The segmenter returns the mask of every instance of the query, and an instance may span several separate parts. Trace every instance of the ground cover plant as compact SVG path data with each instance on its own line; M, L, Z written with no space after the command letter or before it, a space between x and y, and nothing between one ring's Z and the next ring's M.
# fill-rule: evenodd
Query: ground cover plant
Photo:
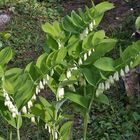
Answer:
M86 7L86 11L79 10L79 12L72 11L69 16L65 16L61 22L55 21L52 24L48 22L42 25L43 30L47 36L46 52L44 53L38 58L36 63L32 62L27 65L24 69L18 68L7 68L6 65L12 58L13 53L10 47L7 47L1 50L0 54L1 84L1 92L0 96L1 106L1 113L4 119L13 127L17 129L17 139L20 140L20 128L22 125L23 118L28 118L35 124L39 126L41 125L46 129L46 133L49 135L49 139L60 139L64 140L69 139L73 139L72 130L74 115L79 114L83 120L83 139L87 140L87 128L92 119L90 114L92 106L95 102L100 102L109 105L108 97L104 93L105 91L110 89L111 86L127 73L131 69L139 64L139 59L140 41L134 42L123 51L120 48L120 57L114 59L106 55L115 47L117 40L106 36L105 31L97 28L103 17L105 12L113 8L113 4L106 2L104 2L90 8ZM47 87L50 89L52 94L52 98L51 100L46 97L42 97L39 93ZM136 22L136 28L139 29L139 17ZM10 131L9 136L12 140L12 131ZM139 119L137 113L135 113L135 119ZM94 140L94 135L90 138Z

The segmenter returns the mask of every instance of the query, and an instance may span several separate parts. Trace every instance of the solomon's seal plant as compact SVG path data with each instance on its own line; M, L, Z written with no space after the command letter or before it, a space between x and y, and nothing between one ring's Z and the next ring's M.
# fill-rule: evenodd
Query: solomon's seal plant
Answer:
M105 12L113 8L113 4L106 2L104 2L90 8L90 10L87 6L84 13L81 9L79 12L72 11L70 15L63 18L61 22L46 23L41 27L46 34L47 39L46 52L39 57L36 63L32 62L28 64L24 70L17 68L6 70L5 65L11 59L11 55L9 53L12 49L6 48L0 52L0 60L7 62L0 62L1 76L1 96L0 101L2 107L1 112L6 120L13 126L19 130L19 126L21 126L21 117L29 117L33 123L37 124L42 120L44 123L44 127L48 132L50 136L50 140L56 140L54 139L65 140L72 139L72 134L71 132L75 113L79 113L83 118L84 122L83 129L84 130L83 139L86 140L87 127L90 120L90 115L91 107L94 101L98 101L109 105L109 101L107 97L103 92L107 90L121 77L124 77L126 73L128 73L130 69L138 65L140 61L140 41L135 42L131 45L127 47L124 51L120 51L120 57L116 59L109 57L106 54L114 48L117 41L118 40L110 38L106 35L104 30L98 30L98 26L102 19ZM46 89L48 86L53 94L53 99L49 100L43 97L39 94L41 91ZM18 139L20 139L18 130ZM5 50L9 49L9 51Z

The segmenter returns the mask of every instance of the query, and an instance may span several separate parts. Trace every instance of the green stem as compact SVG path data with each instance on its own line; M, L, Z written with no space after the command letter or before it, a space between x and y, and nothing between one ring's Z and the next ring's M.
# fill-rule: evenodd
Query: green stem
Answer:
M41 139L40 136L40 128L39 124L40 118L38 116L37 121L37 130L38 128L37 135L37 139L40 140Z
M86 112L86 114L84 118L84 139L82 140L86 140L87 132L88 120L88 112Z
M20 116L18 114L17 123L17 140L20 140L20 135L19 126L20 120Z
M12 127L10 125L10 138L8 139L12 140Z
M84 140L86 140L87 130L88 124L89 114L91 110L92 105L94 98L94 89L93 91L91 86L91 91L92 95L89 105L89 106L86 112L84 119Z

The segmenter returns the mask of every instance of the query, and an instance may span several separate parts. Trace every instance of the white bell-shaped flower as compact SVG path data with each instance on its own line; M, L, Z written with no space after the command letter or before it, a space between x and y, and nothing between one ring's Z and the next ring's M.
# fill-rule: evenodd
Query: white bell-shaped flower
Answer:
M16 118L17 114L14 112L13 114L12 112L12 117L15 118Z
M85 30L86 37L88 35L89 31L89 29L87 27Z
M92 21L89 25L89 30L92 31L93 29L93 25Z
M67 78L69 79L72 75L72 74L70 70L68 70L66 74Z
M48 128L48 132L51 133L51 129L49 125Z
M45 86L47 82L45 78L43 78L43 85Z
M64 98L64 88L63 87L59 87L57 91L57 95L59 99Z
M36 95L38 95L40 91L39 86L37 86L36 89Z
M27 113L27 109L26 106L23 106L22 111L25 115Z
M109 76L109 82L112 84L114 84L114 80L112 76Z
M87 53L85 53L84 56L84 60L87 60Z
M33 105L33 104L31 100L27 103L29 110Z
M130 70L128 65L126 66L125 67L125 73L128 73Z
M105 88L106 90L110 89L110 84L107 80L105 83Z
M79 58L78 63L80 65L82 65L83 64L82 59L83 58Z
M54 70L52 68L50 75L53 76L54 74Z
M32 118L31 116L31 122L34 123L36 122L35 119L34 115Z
M116 71L113 77L115 81L119 81L119 73L117 72Z
M44 89L44 86L41 80L39 84L40 89Z
M54 133L55 139L58 139L58 133L56 132Z
M120 73L120 74L123 78L125 75L125 74L123 70L121 68Z
M37 98L35 94L32 96L32 100L36 100L36 98Z
M45 125L45 129L49 128L48 127L47 122Z
M88 56L89 56L93 53L92 52L90 49L88 52Z
M49 81L50 77L47 73L46 77L47 81Z

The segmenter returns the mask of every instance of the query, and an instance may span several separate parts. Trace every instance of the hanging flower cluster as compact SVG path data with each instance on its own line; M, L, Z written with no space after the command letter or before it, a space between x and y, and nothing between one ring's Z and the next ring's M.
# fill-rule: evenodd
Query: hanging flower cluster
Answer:
M58 132L56 130L52 129L51 128L46 122L45 127L46 131L48 128L48 132L52 134L56 140L58 139Z
M93 49L95 48L91 49L86 53L84 54L83 61L81 57L79 58L78 63L80 65L82 65L84 60L85 62L89 56L91 56L92 53L96 51Z
M92 20L94 21L90 23L88 27L86 27L84 31L82 31L84 32L80 34L80 39L83 40L89 33L89 31L93 31L94 26L96 25L95 20Z
M16 117L19 113L18 114L18 110L16 106L16 104L15 106L11 100L11 97L10 97L5 89L3 89L3 95L5 99L4 104L4 105L8 107L9 111L12 113L12 117L15 118L16 118Z
M45 88L45 85L47 84L47 82L49 80L49 75L46 76L46 78L43 79L43 80L40 80L39 84L36 86L35 94L32 96L31 100L28 101L28 103L27 103L27 107L25 106L22 108L22 111L24 114L27 114L28 113L28 109L30 109L33 106L33 101L36 100L37 96L40 92L43 89ZM31 120L33 120L33 118ZM27 108L29 108L27 109Z
M118 73L118 71L114 73L113 77L112 75L109 76L109 80L108 78L105 82L99 83L98 87L96 91L96 96L97 96L101 95L104 91L110 89L111 85L115 83L115 81L119 81L119 77L124 77L126 73L127 74L130 70L131 65L132 66L133 63L131 61L130 66L129 68L128 64L126 67L125 65L124 71L122 68Z

